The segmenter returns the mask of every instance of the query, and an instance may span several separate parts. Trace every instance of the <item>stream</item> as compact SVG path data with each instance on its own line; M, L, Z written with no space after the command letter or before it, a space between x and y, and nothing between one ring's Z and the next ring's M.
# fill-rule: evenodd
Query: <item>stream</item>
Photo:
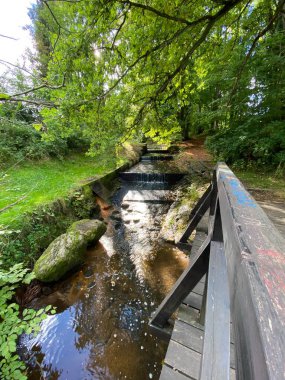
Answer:
M71 380L88 379L126 379L135 380L158 379L165 354L167 345L152 335L148 326L150 316L175 282L188 263L188 257L173 245L165 243L158 238L162 222L175 196L172 184L160 174L177 172L170 159L163 162L156 158L155 160L144 160L129 170L120 188L113 197L111 208L99 200L104 219L107 223L107 231L97 244L86 252L86 259L84 265L65 279L46 289L46 295L34 300L30 306L36 309L50 304L57 307L57 313L42 321L40 333L35 337L26 335L21 338L18 352L27 365L29 379Z

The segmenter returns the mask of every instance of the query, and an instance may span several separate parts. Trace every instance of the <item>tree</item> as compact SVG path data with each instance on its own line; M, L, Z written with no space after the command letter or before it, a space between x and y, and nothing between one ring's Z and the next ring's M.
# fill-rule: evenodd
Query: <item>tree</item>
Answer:
M106 1L68 0L63 1L43 0L35 5L33 19L38 41L47 41L49 52L38 50L39 60L45 62L42 81L36 93L38 103L44 102L41 112L50 133L67 135L71 130L81 130L92 139L94 150L116 144L126 139L145 135L157 139L170 139L182 131L185 137L192 131L218 132L222 129L236 126L250 115L255 119L254 105L262 88L262 101L255 105L260 108L267 98L271 105L269 86L266 97L263 79L266 72L262 73L261 82L254 68L258 69L258 60L262 59L265 47L271 36L275 42L284 38L284 29L277 35L276 29L283 25L282 11L285 0L263 0L249 1L237 0L188 2L177 0L166 3L162 0L145 1L113 0ZM283 73L280 65L280 77L277 81L280 86ZM44 30L39 24L43 18Z

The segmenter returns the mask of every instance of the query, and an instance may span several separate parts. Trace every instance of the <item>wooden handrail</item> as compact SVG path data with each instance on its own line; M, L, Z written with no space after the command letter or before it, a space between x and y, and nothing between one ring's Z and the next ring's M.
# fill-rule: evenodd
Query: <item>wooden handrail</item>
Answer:
M212 185L193 210L188 228L183 236L183 244L187 242L187 234L194 229L201 218L201 209L204 213L210 206L209 230L207 238L191 263L178 280L171 291L158 308L150 322L151 326L163 328L172 314L178 307L186 296L195 286L203 275L208 272L210 248L213 241L219 241L220 251L225 257L227 275L230 298L232 324L234 332L236 355L236 373L238 379L251 380L285 379L285 241L261 208L246 190L238 179L224 163L219 163L214 172ZM201 373L205 379L205 373L202 369ZM206 308L206 323L208 310Z
M237 375L238 379L285 379L285 240L280 234L264 212L229 168L221 162L217 168L218 195L220 206L224 244L228 272L232 315L236 350Z

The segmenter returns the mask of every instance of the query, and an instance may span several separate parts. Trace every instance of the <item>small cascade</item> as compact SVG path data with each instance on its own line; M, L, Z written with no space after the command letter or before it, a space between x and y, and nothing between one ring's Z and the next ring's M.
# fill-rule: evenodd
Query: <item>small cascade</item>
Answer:
M141 162L133 167L129 170L119 174L120 178L129 185L138 186L142 189L165 189L170 187L183 178L184 174L180 172L179 168L174 164L176 163L169 162L174 159L173 155L167 154L169 150L162 147L154 147L151 149L147 149L147 153L141 157ZM169 161L167 162L160 162L162 161Z
M171 155L145 155L141 157L141 161L143 162L156 161L166 161L173 160L173 156Z
M182 179L184 175L183 173L153 173L133 172L124 172L120 173L120 178L124 181L130 182L134 182L153 183L153 182L158 183L175 184L178 181Z
M153 153L166 154L171 152L167 149L147 149L147 153Z

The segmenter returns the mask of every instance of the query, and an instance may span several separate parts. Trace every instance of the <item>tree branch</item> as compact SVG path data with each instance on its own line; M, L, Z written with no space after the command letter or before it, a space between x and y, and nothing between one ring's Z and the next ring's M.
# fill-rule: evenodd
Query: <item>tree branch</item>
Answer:
M131 65L130 64L121 76L115 82L110 88L98 97L89 99L84 101L82 101L76 104L76 106L80 106L91 102L99 100L104 98L118 86L127 75L141 60L145 59L149 56L154 52L159 50L171 44L171 42L183 33L190 27L186 26L174 33L172 37L167 40L163 41L162 43L157 45L151 49L146 51L143 55L139 56Z
M238 84L242 76L243 71L255 48L260 38L262 37L269 31L281 12L283 7L285 3L285 0L281 0L277 7L275 12L273 16L265 28L258 33L254 39L240 67L235 80L234 85L229 98L228 105L229 106L237 90Z
M33 77L36 78L36 76L25 68L19 66L7 61L0 59L0 64L2 64L6 66L8 65L23 71L27 73Z
M217 16L215 15L207 14L194 21L190 21L186 19L170 15L156 9L150 6L139 3L133 2L130 0L121 0L120 2L124 4L128 4L131 6L129 7L134 7L146 10L153 13L162 18L164 18L181 23L185 24L190 27L196 26L197 25L205 21L209 21ZM223 11L223 9L229 7L234 6L238 3L242 1L242 0L239 1L231 0L230 1L226 3L224 7L218 12Z
M184 56L177 67L172 73L168 75L168 77L156 91L154 95L147 100L143 105L139 111L137 116L133 124L134 126L138 124L143 117L143 113L147 106L153 102L157 100L158 96L165 91L167 87L180 72L185 69L188 63L191 56L197 49L205 40L215 23L227 13L235 6L243 0L236 0L228 3L219 11L215 14L207 24L199 39L195 42L189 50Z
M53 86L47 83L44 83L38 86L27 90L20 93L14 94L10 96L15 97L16 97L29 94L29 93L34 92L38 90L43 88L47 88L53 90L63 88L65 85L65 76L64 76L62 84L57 86ZM1 102L1 98L0 96L0 100Z
M42 0L43 3L45 4L49 11L53 19L57 25L59 29L59 33L62 28L64 30L69 33L71 32L63 27L62 26L57 19L53 11L46 0Z
M18 39L13 37L1 34L0 33L0 37L10 39L17 41Z
M127 17L127 11L129 10L127 10L123 17L123 20L121 24L120 24L118 29L117 30L115 35L111 46L111 50L113 50L115 45L116 40L118 36L126 21Z
M42 100L35 100L24 98L8 97L10 98L1 98L0 96L0 102L22 102L39 106L44 106L50 108L57 108L58 106L58 105L52 102L50 102Z
M157 16L171 20L176 22L183 23L187 25L191 24L192 23L183 18L178 17L170 15L164 12L158 10L150 6L135 2L128 0L122 0L121 3L127 4L131 6L132 7L140 8L141 9L146 10L157 15Z

